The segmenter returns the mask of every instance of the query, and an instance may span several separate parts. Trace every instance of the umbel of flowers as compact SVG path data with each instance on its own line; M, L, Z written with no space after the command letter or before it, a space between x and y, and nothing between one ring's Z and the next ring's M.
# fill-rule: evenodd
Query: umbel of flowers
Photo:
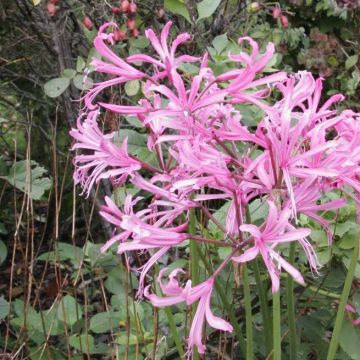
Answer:
M74 149L80 150L75 158L75 182L81 185L86 195L102 179L109 179L116 187L131 184L148 194L147 207L135 212L134 207L141 199L128 196L120 209L110 198L106 198L100 214L118 230L104 245L101 251L106 251L115 243L119 254L130 251L149 252L148 260L141 270L138 295L146 297L155 307L164 307L183 302L189 305L197 302L197 309L192 321L188 342L189 354L195 346L201 354L206 350L201 339L205 319L212 328L232 332L232 326L226 321L214 315L210 309L214 280L229 262L246 263L260 257L267 268L274 292L279 291L281 270L286 270L299 284L305 284L302 274L279 253L278 246L297 241L302 246L313 272L317 271L318 265L315 253L308 237L312 229L299 227L298 217L303 214L317 222L326 230L330 244L332 236L329 220L319 214L344 207L350 196L359 203L360 181L360 128L359 115L349 110L338 112L333 105L343 99L343 95L334 95L325 102L321 101L322 79L314 79L311 73L303 71L293 74L279 72L266 76L258 76L274 54L274 45L269 42L264 53L260 53L258 44L249 37L240 38L238 42L251 51L227 55L234 68L217 76L208 66L208 54L198 57L177 54L177 47L191 38L186 32L169 41L170 21L164 27L159 37L150 29L145 33L155 51L155 55L137 54L121 59L111 49L117 24L109 23L102 26L94 42L95 49L103 56L101 60L95 58L91 63L98 73L108 74L108 79L95 85L83 98L84 107L76 126L70 133L75 140ZM208 279L194 286L189 279L183 287L177 277L184 270L176 269L169 274L167 283L163 281L164 269L159 273L158 282L165 296L157 296L146 283L148 272L161 256L187 239L230 247L230 254ZM147 148L156 154L158 166L154 166L129 153L126 139L119 145L113 141L114 134L104 134L97 121L99 114L106 111L137 118L147 130ZM224 199L230 202L222 240L207 239L188 230L190 212L201 211L214 221L213 213L207 205L215 199ZM132 79L144 82L143 97L135 106L97 101L97 95L108 87L121 86ZM247 206L259 198L268 208L268 215L262 224L251 224L246 216ZM263 116L255 130L244 125L241 108L245 103L261 109ZM182 63L198 63L198 74L185 77L180 69ZM323 194L336 189L345 197L326 202L321 201Z

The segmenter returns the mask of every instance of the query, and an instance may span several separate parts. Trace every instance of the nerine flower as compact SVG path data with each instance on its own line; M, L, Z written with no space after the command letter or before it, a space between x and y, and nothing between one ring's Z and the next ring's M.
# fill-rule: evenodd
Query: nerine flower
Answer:
M155 307L164 307L184 302L188 305L190 305L197 301L199 301L196 312L192 321L188 340L189 356L195 345L197 348L199 353L203 354L205 351L205 347L202 341L202 335L205 319L211 327L223 331L232 332L233 328L228 322L214 315L211 310L210 303L215 279L211 277L198 285L192 287L191 280L189 280L184 288L180 286L176 277L178 273L184 273L182 269L177 268L170 272L168 284L164 284L161 279L165 269L159 272L158 281L162 291L167 297L160 297L154 294L151 294L148 286L145 290L145 295Z
M92 152L89 154L76 154L74 161L76 167L74 175L75 183L80 183L84 191L89 195L93 185L101 179L106 179L110 178L119 184L125 181L127 177L135 171L141 169L141 163L128 155L127 144L127 137L124 140L120 148L111 141L115 134L104 135L99 128L97 122L98 111L96 110L84 116L79 116L77 123L77 128L70 131L70 135L77 141L72 148L74 150L79 149ZM81 119L86 116L84 121Z
M291 213L290 209L286 208L279 212L273 201L268 201L269 209L269 214L264 229L260 229L257 225L248 224L240 226L240 230L251 234L254 245L246 250L242 255L233 257L232 260L239 262L247 262L253 260L260 254L268 271L272 281L272 292L278 292L280 284L280 272L282 268L288 272L298 283L304 285L304 279L300 272L292 265L285 260L279 253L275 251L276 246L281 244L306 238L311 233L311 229L299 228L288 231L289 225L289 218Z

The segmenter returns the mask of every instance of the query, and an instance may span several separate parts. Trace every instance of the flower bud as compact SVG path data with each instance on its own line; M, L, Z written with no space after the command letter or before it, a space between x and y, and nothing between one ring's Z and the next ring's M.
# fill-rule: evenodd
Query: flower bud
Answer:
M139 32L139 31L136 27L135 29L131 30L131 36L136 38L137 36L138 38Z
M56 15L56 11L57 11L56 5L51 2L48 2L47 5L47 11L49 16L52 17Z
M119 7L112 7L112 9L111 9L113 14L120 14L122 11L123 10Z
M248 13L253 14L257 12L261 9L261 5L257 2L254 2L250 3L247 7L247 9Z
M119 42L125 40L127 36L126 37L126 33L118 29L116 29L113 34L113 39L114 37L115 42Z

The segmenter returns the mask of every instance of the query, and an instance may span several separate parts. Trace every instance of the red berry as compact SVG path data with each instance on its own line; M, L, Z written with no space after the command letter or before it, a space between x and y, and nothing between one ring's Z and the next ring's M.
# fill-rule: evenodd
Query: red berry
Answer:
M59 1L60 0L50 0L49 2L55 5L58 5Z
M117 42L122 41L126 39L126 33L125 33L122 31L118 29L116 29L113 34L114 36L114 40Z
M127 26L129 30L134 30L136 28L136 24L135 19L128 19L127 22Z
M124 12L124 13L128 11L129 7L130 4L128 0L122 0L120 7L122 12Z
M122 12L122 9L119 7L112 7L112 13L114 14L118 14Z
M133 14L135 14L137 10L137 5L133 2L132 1L129 5L128 9L128 13Z
M48 14L51 18L52 17L56 15L56 11L57 11L56 5L50 2L47 3L47 8Z
M288 18L286 16L282 15L281 14L280 21L283 27L288 27L289 23Z
M275 20L276 19L280 17L282 13L280 8L278 7L274 7L272 11L272 16Z
M135 29L131 30L131 36L134 37L138 37L139 33L139 31L136 27Z
M93 26L93 23L91 19L87 16L85 16L83 20L83 24L88 30L92 30Z

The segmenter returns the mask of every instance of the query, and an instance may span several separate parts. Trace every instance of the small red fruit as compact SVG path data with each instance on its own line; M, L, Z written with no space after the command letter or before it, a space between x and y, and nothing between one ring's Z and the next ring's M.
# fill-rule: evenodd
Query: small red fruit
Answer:
M112 7L112 13L115 14L120 14L122 11L123 10L119 7Z
M118 29L116 29L113 34L114 35L113 37L116 43L117 42L122 41L126 39L126 33L125 33L122 31Z
M139 36L139 31L136 27L135 29L131 30L131 36L136 38L137 37Z
M47 8L48 14L51 18L52 17L56 15L56 11L57 11L56 5L50 2L47 3Z
M282 14L282 12L280 8L278 7L274 7L272 11L272 17L275 19L279 18Z
M128 13L131 14L135 14L137 10L137 5L133 2L132 1L129 5L128 9Z
M58 5L59 1L60 0L50 0L49 2L55 5Z
M126 13L128 11L129 7L130 4L128 0L122 0L120 7L122 12Z
M127 26L129 30L134 30L136 28L136 24L135 19L128 19L127 22Z
M286 16L282 15L281 14L280 21L283 27L286 27L284 28L288 27L289 23L288 18Z
M85 16L83 20L83 24L88 30L92 30L93 26L93 23L91 19L87 16Z

